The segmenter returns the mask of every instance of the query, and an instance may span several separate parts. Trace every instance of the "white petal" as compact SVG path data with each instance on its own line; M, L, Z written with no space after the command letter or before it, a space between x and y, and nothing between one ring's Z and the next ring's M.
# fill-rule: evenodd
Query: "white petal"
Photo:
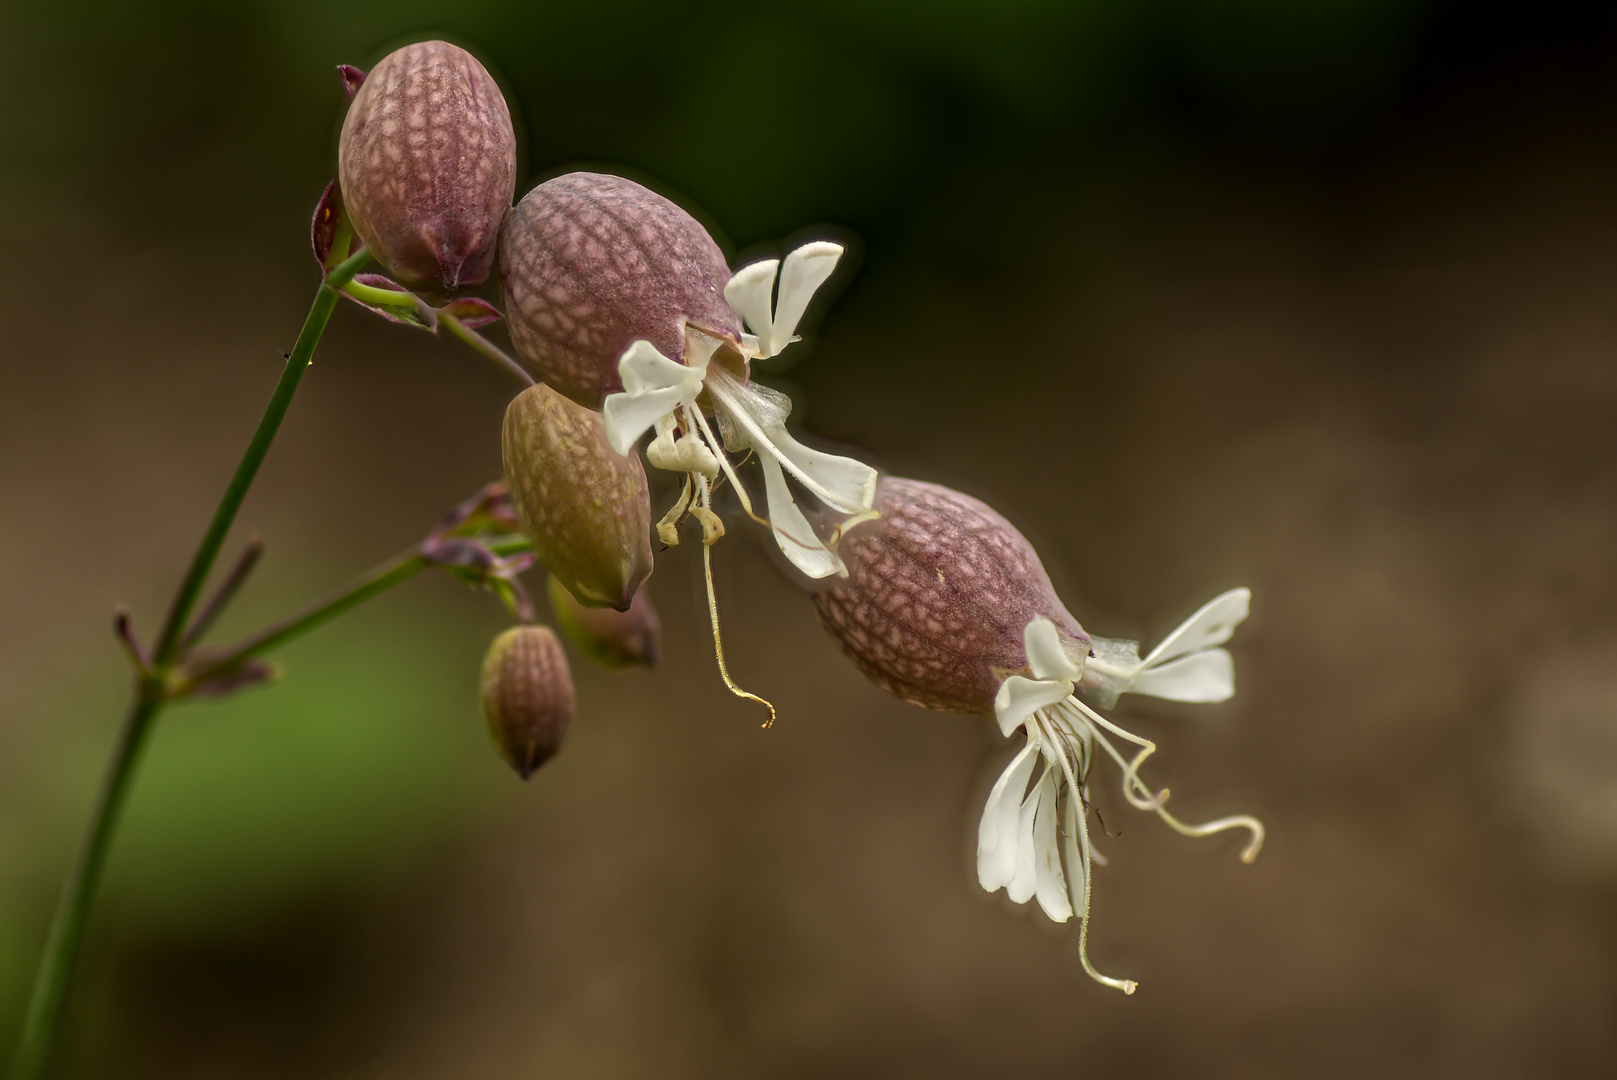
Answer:
M786 467L828 505L845 513L856 513L871 509L874 503L878 475L875 469L852 458L829 454L809 448L792 437L783 426L776 426L764 429ZM826 500L822 492L833 497Z
M992 892L1008 884L1014 875L1020 807L1025 790L1033 769L1039 761L1037 744L1030 740L1027 745L1011 762L1002 774L989 794L979 826L978 847L978 865L979 881L985 890Z
M1064 840L1069 898L1073 912L1083 912L1085 901L1085 874L1078 838L1082 825L1078 816L1082 811L1082 801L1076 792L1070 792L1065 810L1066 826Z
M1148 668L1136 677L1130 688L1131 692L1177 701L1206 703L1227 701L1234 693L1232 656L1224 648L1215 648L1201 651Z
M820 540L796 504L779 465L773 458L761 456L759 460L764 473L770 525L780 549L797 569L812 578L823 578L847 572L842 560Z
M674 387L690 391L691 401L701 389L702 373L666 357L648 341L641 339L631 344L619 358L618 371L625 391L633 397L649 392Z
M1032 836L1037 868L1036 896L1041 907L1049 918L1057 922L1064 922L1072 916L1073 910L1068 900L1066 882L1062 871L1058 822L1058 794L1054 770L1048 767L1037 789L1037 806Z
M776 392L754 393L721 368L714 370L706 385L722 415L721 426L727 440L757 449L760 459L773 458L792 473L815 496L833 508L851 515L872 508L876 482L876 471L852 459L812 451L789 436L782 422L789 411L789 401ZM782 412L782 401L787 407L787 413Z
M1018 904L1025 903L1035 895L1038 882L1038 851L1034 836L1037 805L1037 795L1030 795L1020 805L1016 827L1016 853L1013 876L1006 886L1006 892L1009 899Z
M734 274L724 289L724 297L731 307L743 318L754 334L765 340L771 336L773 324L771 312L775 279L779 260L766 260L748 265Z
M1033 675L1036 679L1074 681L1079 677L1080 671L1067 657L1062 646L1060 635L1050 620L1041 617L1031 620L1023 632L1026 656Z
M767 356L775 355L796 339L793 335L814 293L832 273L844 250L840 245L822 241L801 246L788 254L781 270L779 295L775 310L774 324L762 345Z
M1236 626L1248 616L1251 590L1241 587L1222 594L1206 604L1176 629L1144 659L1145 666L1162 663L1180 656L1222 644L1230 638Z
M626 455L641 435L665 416L688 400L680 388L669 387L635 394L620 392L608 395L602 408L605 431L610 445L619 455Z
M1008 736L1038 710L1066 699L1072 692L1072 684L1064 682L1028 679L1017 674L1006 678L999 688L995 701L995 713L1003 734Z

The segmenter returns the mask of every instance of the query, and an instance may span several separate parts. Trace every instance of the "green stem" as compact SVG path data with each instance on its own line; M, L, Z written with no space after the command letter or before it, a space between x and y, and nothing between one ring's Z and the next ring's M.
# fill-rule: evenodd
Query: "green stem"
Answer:
M188 682L199 683L282 646L379 594L407 580L434 564L416 548L379 565L338 591L271 625L208 660L207 665L190 674ZM504 557L531 551L533 545L525 536L516 535L491 542L487 545L495 554Z
M370 260L369 252L363 249L327 273L258 426L224 494L171 603L150 662L150 674L139 680L85 838L55 910L16 1054L13 1080L38 1080L46 1071L89 916L121 812L131 787L142 747L164 704L167 688L190 615L224 540L287 411L338 299L336 291Z
M532 386L536 380L521 364L457 317L439 312L439 322L446 327L457 337L476 351L493 361L526 385Z
M152 655L152 666L161 672L173 665L190 614L227 534L281 424L337 302L338 291L369 258L369 253L363 250L333 269L321 286L257 428L219 504L170 607Z
M414 576L431 564L417 551L412 551L378 567L341 590L293 615L270 625L247 639L232 646L221 656L209 658L207 664L192 675L190 681L201 682L299 637L376 595Z
M163 704L161 685L143 679L129 709L86 836L51 923L42 960L14 1062L12 1080L32 1080L45 1074L79 949L120 813L132 784L140 752Z
M366 303L386 306L413 307L419 302L412 292L385 289L351 281L343 286L343 291Z

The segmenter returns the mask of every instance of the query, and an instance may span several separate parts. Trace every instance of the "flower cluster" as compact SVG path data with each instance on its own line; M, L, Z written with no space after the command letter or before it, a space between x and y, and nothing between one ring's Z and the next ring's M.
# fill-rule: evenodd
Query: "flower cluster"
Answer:
M1194 826L1178 819L1140 774L1156 745L1103 716L1125 692L1193 702L1222 702L1234 692L1233 663L1223 646L1249 610L1248 590L1236 588L1210 601L1143 658L1134 642L1092 637L1063 606L1031 545L1003 517L976 499L934 484L883 476L859 460L813 449L788 430L791 401L753 379L751 365L788 349L819 288L834 274L844 249L824 239L733 269L705 227L675 202L624 176L574 171L537 185L512 207L514 156L509 115L488 72L456 47L430 42L391 54L370 75L344 70L354 101L341 137L339 198L316 224L316 254L328 265L348 250L337 245L336 210L345 207L355 233L394 277L350 292L395 318L405 289L437 298L477 285L497 266L503 312L520 366L468 329L496 313L490 308L420 306L412 318L431 329L440 323L539 382L511 401L502 444L511 506L551 575L551 603L564 630L584 652L612 667L655 663L660 627L641 590L653 567L650 535L675 546L686 518L699 522L715 650L721 675L734 694L761 701L735 684L724 665L709 549L726 531L714 498L726 486L810 587L823 623L862 672L897 697L927 708L992 716L1005 736L1024 740L987 797L978 832L977 865L981 886L1039 906L1057 922L1078 916L1081 964L1096 980L1131 993L1135 983L1097 973L1086 952L1092 866L1101 860L1088 833L1091 771L1100 757L1116 764L1125 801L1190 837L1244 827L1252 836L1241 858L1256 857L1264 828L1245 814ZM525 776L559 747L573 708L572 684L556 637L526 629L498 640L485 669L485 712L503 754ZM647 464L680 476L679 495L654 526L641 443ZM753 458L763 478L761 503L742 472Z

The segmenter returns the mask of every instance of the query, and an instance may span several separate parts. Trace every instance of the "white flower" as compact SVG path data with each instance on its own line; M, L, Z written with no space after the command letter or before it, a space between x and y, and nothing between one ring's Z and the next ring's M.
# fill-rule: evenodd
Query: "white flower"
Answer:
M784 426L791 407L785 396L743 380L723 363L710 363L723 342L687 324L685 363L666 358L649 341L635 341L619 359L619 374L625 389L604 399L603 414L610 444L625 455L646 431L657 429L646 455L652 465L688 475L681 497L659 528L665 542L677 542L674 527L687 510L698 514L711 535L710 488L721 472L730 479L748 515L769 525L784 555L804 574L816 579L847 573L834 545L820 539L797 504L784 475L790 473L811 495L849 520L869 514L875 498L877 471L855 460L809 449L790 435ZM795 249L784 259L753 263L736 273L724 289L726 299L754 332L743 336L739 350L745 360L773 357L796 339L794 332L814 292L829 277L844 249L834 243L814 242ZM764 472L767 518L758 516L727 454L753 449ZM718 425L717 435L696 400L705 393ZM778 271L780 296L770 306Z
M1073 694L1079 687L1111 700L1128 691L1184 701L1222 701L1233 694L1233 669L1229 653L1220 647L1248 612L1250 592L1243 588L1227 592L1200 609L1141 661L1135 643L1094 639L1092 655L1075 664L1064 651L1057 629L1046 618L1033 619L1024 630L1029 677L1014 673L1003 680L995 700L996 719L1006 737L1022 727L1027 742L1000 777L988 797L978 832L979 883L990 892L1003 888L1015 903L1036 899L1049 918L1062 923L1077 913L1080 919L1079 950L1085 971L1102 983L1132 994L1136 983L1100 975L1086 955L1091 863L1104 861L1092 848L1087 831L1087 780L1097 746L1121 767L1123 795L1133 807L1153 812L1182 835L1203 836L1232 828L1248 828L1252 837L1240 858L1249 863L1257 856L1265 834L1261 822L1247 814L1187 826L1163 808L1168 791L1152 792L1137 773L1156 745L1113 724ZM1132 760L1126 760L1107 737L1109 733L1139 748Z

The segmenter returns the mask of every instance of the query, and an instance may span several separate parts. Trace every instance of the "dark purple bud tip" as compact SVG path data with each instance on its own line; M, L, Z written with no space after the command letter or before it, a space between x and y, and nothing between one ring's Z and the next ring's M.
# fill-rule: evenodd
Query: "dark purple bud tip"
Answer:
M532 189L505 218L498 259L513 346L543 380L582 405L598 410L605 395L622 389L617 364L632 341L647 340L664 356L678 360L686 355L684 328L688 324L730 343L740 343L742 323L722 294L731 273L721 251L702 225L673 202L628 179L579 171L553 179Z
M649 489L639 457L616 454L607 442L602 415L578 405L540 383L524 391L508 405L503 428L503 452L506 482L522 528L533 542L535 554L583 605L628 610L636 592L652 571Z
M547 587L552 610L563 633L574 646L595 662L608 669L619 670L635 666L656 667L660 658L660 621L645 589L637 590L628 611L582 605L559 579L551 574Z
M358 92L366 77L366 72L352 65L338 65L337 69L347 98L351 101Z
M508 629L494 640L483 662L481 686L482 709L492 738L499 752L524 780L560 750L575 712L575 692L565 655L555 633L546 627L525 625Z
M466 329L479 329L499 321L503 316L498 309L486 301L476 297L465 297L453 301L438 310L439 315L456 318Z
M875 504L880 518L851 528L838 548L849 574L814 596L823 623L858 667L879 686L905 701L939 710L993 715L995 695L1005 676L1027 668L1024 634L1029 621L1042 616L1053 623L1070 652L1086 655L1090 639L1058 599L1033 547L1013 526L983 502L938 485L887 476L880 483Z
M343 126L339 148L339 178L345 204L356 233L374 252L376 259L411 290L441 296L483 284L492 270L501 219L510 205L515 185L515 138L504 97L488 71L466 51L442 41L428 41L400 49L386 56L364 79L355 94Z

